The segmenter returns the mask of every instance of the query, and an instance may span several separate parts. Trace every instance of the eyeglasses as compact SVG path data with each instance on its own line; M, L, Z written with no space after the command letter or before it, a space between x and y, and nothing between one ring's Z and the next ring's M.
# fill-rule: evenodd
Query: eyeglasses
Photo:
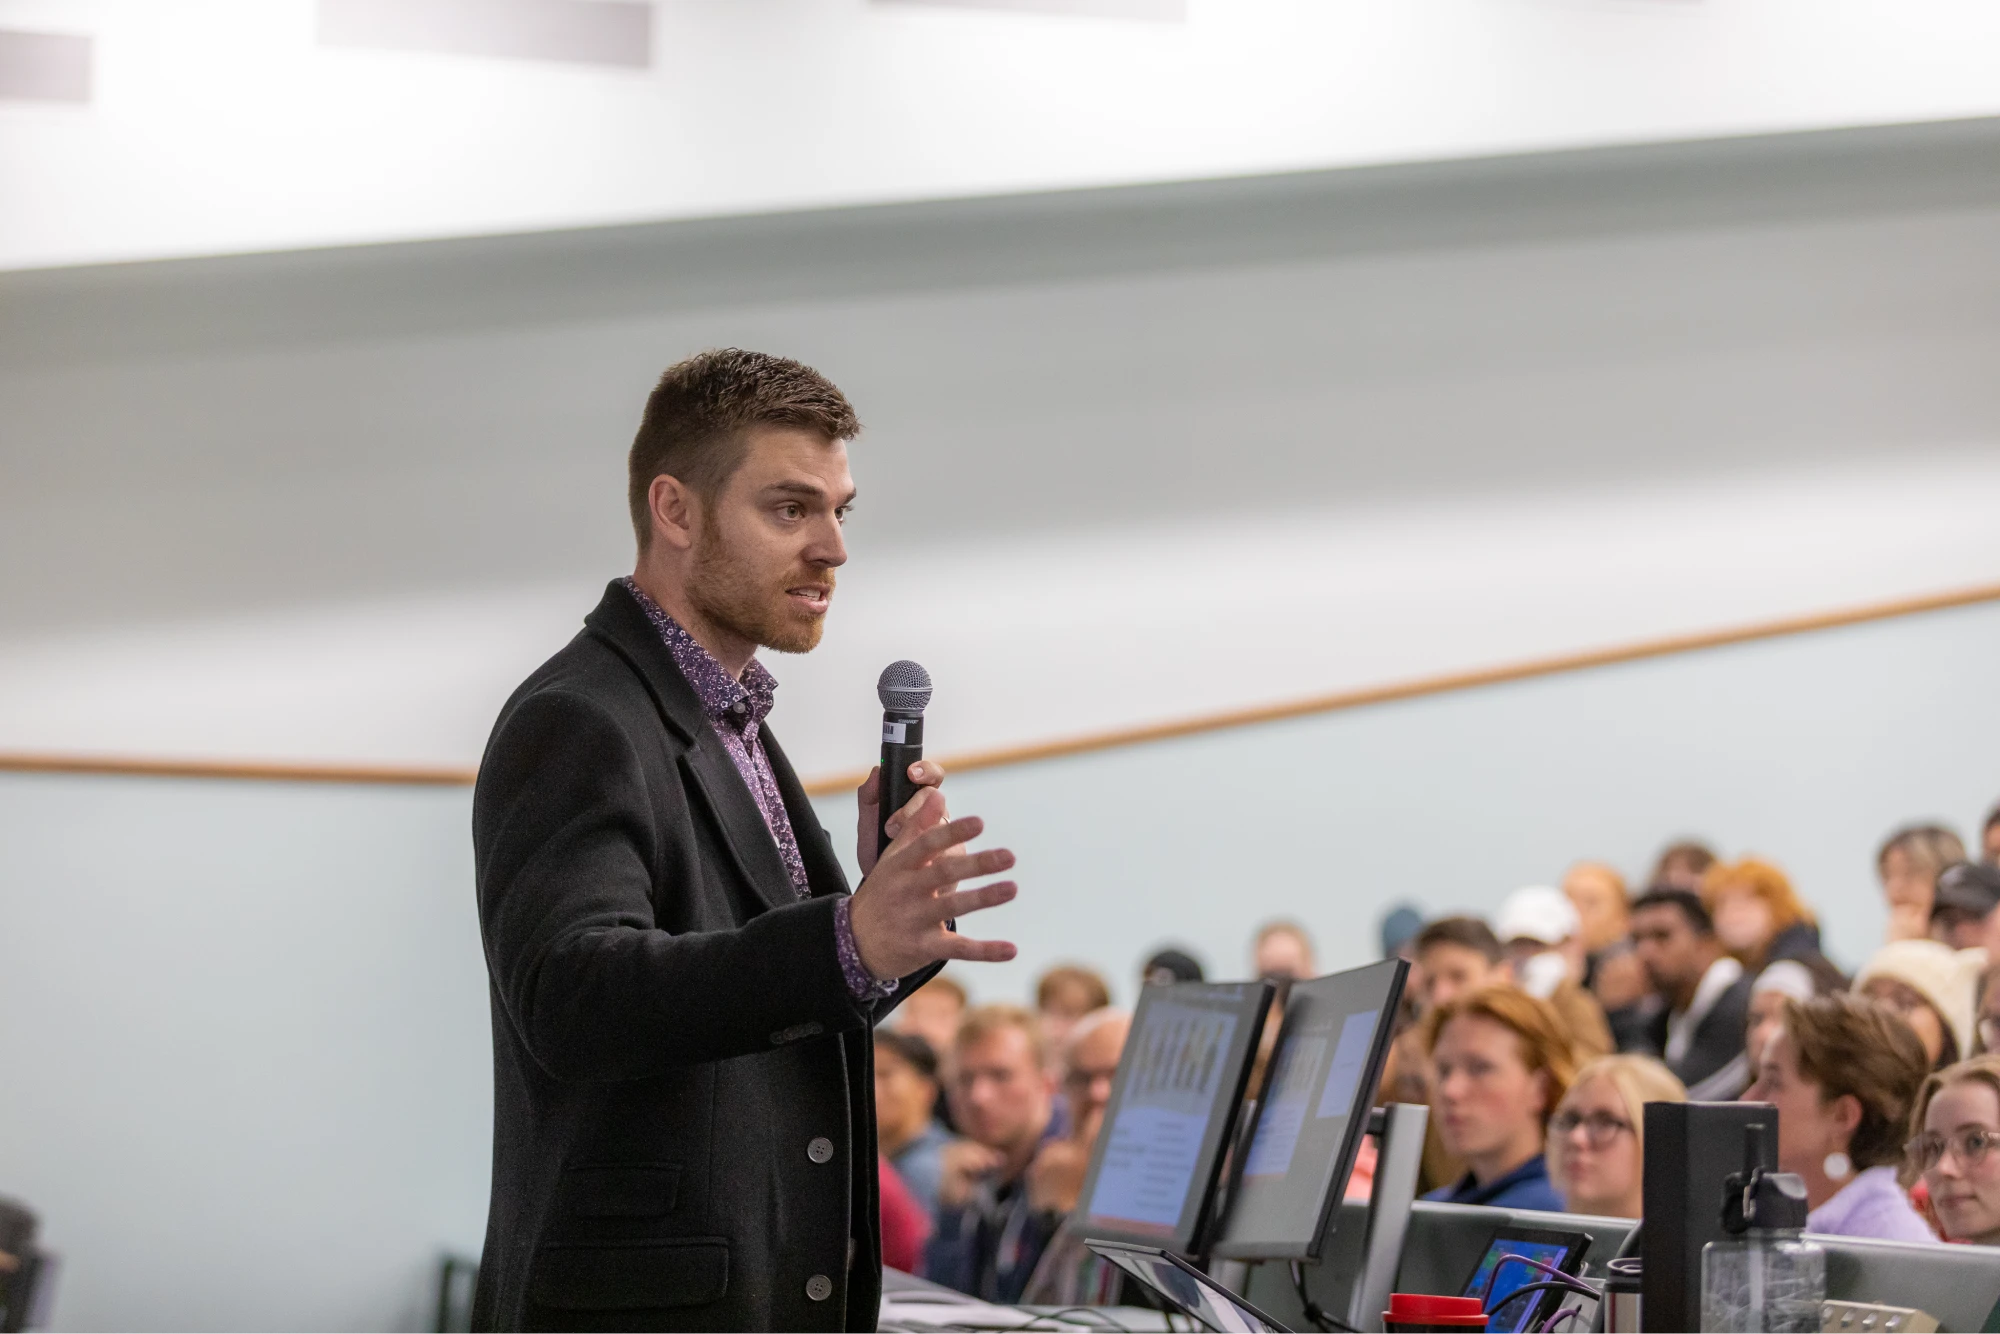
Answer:
M1905 1151L1908 1157L1921 1171L1928 1172L1937 1168L1948 1148L1964 1168L1976 1167L1996 1145L2000 1145L2000 1131L1968 1126L1947 1136L1934 1132L1919 1134L1906 1142Z
M1632 1124L1608 1112L1597 1111L1582 1115L1572 1110L1564 1110L1555 1114L1549 1121L1549 1130L1552 1137L1559 1138L1567 1137L1579 1127L1584 1129L1586 1142L1591 1148L1602 1149L1608 1147L1620 1133L1630 1133L1633 1129Z

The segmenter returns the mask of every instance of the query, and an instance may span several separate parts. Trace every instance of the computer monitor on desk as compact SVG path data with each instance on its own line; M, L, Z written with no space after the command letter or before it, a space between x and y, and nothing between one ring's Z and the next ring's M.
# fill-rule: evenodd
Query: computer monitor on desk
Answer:
M1248 1075L1273 1000L1273 986L1263 981L1243 983L1187 983L1146 988L1141 994L1079 1198L1076 1227L1088 1238L1151 1244L1180 1255L1193 1254L1213 1207L1221 1165L1234 1136Z
M2000 1248L1965 1245L1923 1245L1808 1233L1808 1238L1825 1248L1828 1299L1921 1309L1936 1318L1944 1331L1978 1331L1995 1329L2000 1320Z
M1355 1161L1385 1062L1409 965L1396 959L1294 984L1287 999L1284 1018L1254 1128L1211 1253L1223 1259L1317 1259Z

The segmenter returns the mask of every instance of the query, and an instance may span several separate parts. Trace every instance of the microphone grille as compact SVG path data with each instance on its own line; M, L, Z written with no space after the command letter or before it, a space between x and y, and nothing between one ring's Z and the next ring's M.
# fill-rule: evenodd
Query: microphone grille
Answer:
M884 709L899 712L922 714L932 695L932 683L928 673L920 664L909 660L899 660L888 665L883 671L878 681L878 697Z

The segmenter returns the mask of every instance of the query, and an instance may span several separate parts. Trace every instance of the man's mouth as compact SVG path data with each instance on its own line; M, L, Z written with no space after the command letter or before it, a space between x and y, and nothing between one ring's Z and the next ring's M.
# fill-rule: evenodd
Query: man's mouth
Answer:
M791 587L786 590L787 595L797 607L813 615L824 615L828 609L832 590L829 585L805 584Z

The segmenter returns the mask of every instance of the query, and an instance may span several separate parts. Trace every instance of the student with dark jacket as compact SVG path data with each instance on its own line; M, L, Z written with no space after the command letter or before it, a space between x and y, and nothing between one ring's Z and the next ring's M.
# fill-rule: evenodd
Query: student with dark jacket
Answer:
M1689 1099L1697 1101L1733 1100L1742 1093L1752 1076L1743 1050L1752 979L1740 962L1726 952L1700 896L1691 890L1655 887L1634 903L1631 934L1636 952L1664 1006L1653 1018L1646 1035L1649 1046L1688 1087Z

